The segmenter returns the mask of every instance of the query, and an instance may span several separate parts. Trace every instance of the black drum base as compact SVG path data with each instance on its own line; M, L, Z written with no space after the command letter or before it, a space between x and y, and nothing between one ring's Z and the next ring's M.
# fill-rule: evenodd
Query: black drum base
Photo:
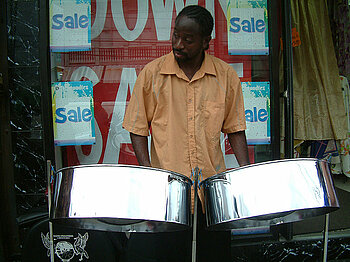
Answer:
M125 249L127 239L124 233L106 232L80 229L58 225L53 225L54 245L54 261L57 262L63 261L67 262L84 261L98 261L111 262L120 261ZM22 262L46 262L50 261L50 247L49 226L48 217L33 226L28 232L23 245L22 256Z

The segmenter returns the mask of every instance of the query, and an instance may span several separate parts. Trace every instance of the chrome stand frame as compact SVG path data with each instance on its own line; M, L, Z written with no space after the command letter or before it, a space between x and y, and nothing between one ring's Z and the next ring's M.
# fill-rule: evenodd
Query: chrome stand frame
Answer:
M192 248L192 262L195 262L196 260L196 249L197 245L196 241L197 237L197 222L198 206L197 208L198 202L198 181L200 172L198 167L197 167L193 170L192 171L192 176L194 180L194 208L193 225L193 229Z
M325 262L327 261L328 245L329 222L329 213L325 215L325 220L324 231L323 238L324 242L323 255L323 262Z
M53 172L51 166L51 161L49 160L47 160L47 175L48 193L48 206L49 218L50 220L51 210L52 193L51 190L51 179L53 175ZM49 228L50 246L50 262L54 262L54 257L55 253L54 253L53 234L53 226L51 221L49 221Z

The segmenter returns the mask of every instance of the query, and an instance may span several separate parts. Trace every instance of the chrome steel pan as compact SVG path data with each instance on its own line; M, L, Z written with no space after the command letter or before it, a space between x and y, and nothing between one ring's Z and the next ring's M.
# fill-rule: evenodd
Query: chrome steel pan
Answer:
M122 232L157 232L182 230L190 227L190 199L191 181L187 177L171 172L158 169L135 166L117 165L85 165L61 169L55 174L53 198L51 210L51 222L89 229Z
M340 208L337 200L330 174L330 170L327 162L315 159L292 159L267 162L248 166L221 173L205 180L200 184L204 192L207 222L209 229L216 230L227 230L236 228L240 228L264 226L296 221L309 217L325 214Z

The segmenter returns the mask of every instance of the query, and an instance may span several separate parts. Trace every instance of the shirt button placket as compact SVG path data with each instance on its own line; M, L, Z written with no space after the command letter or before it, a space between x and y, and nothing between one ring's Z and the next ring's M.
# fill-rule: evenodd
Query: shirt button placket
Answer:
M188 104L187 102L188 108L188 142L190 158L190 162L191 168L195 168L196 166L196 156L195 135L195 120L194 113L195 115L194 90L195 92L193 85L192 86L190 82L188 88Z

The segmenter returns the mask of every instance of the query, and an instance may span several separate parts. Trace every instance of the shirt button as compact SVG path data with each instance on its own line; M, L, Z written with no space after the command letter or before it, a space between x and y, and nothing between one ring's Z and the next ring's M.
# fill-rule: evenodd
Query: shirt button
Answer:
M192 120L194 118L190 117L189 120Z
M190 135L190 138L193 138L193 135Z
M192 99L189 99L188 102L191 103L192 101Z

